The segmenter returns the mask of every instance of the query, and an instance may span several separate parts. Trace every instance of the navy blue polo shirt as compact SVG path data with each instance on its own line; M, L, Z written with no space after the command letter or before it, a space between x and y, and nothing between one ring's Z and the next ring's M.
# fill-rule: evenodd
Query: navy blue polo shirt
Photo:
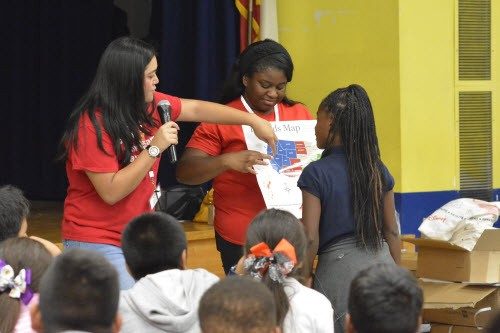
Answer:
M319 198L321 203L321 214L319 226L319 248L318 253L320 253L331 245L335 240L355 233L355 227L351 191L350 178L348 169L347 158L343 147L334 147L328 155L323 157L319 160L311 163L304 169L298 181L298 187ZM385 192L392 190L394 186L394 180L385 165L382 165L382 174L384 178Z

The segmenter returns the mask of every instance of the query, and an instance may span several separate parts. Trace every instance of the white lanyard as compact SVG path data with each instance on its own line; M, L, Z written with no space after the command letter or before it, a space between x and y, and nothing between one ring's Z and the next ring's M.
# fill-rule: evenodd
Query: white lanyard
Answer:
M248 112L253 114L254 112L250 107L242 95L241 94L240 98L243 105ZM274 107L275 120L273 121L279 122L279 115L278 104L275 104Z

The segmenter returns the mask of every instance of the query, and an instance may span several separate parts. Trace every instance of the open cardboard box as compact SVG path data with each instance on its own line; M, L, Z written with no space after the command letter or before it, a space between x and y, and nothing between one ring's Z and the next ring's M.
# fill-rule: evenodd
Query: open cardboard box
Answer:
M424 295L423 318L424 322L448 324L465 326L482 327L486 326L496 313L500 307L500 296L499 287L491 286L486 286L470 285L458 283L438 282L430 282L419 280L419 283L423 290Z
M434 279L450 281L491 284L500 282L500 229L487 229L481 235L472 251L467 250L449 242L431 239L402 237L403 241L415 244L418 248L417 276Z

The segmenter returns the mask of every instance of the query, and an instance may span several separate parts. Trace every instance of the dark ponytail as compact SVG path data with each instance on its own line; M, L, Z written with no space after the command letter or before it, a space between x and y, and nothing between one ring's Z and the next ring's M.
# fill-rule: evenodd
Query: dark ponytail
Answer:
M247 230L246 241L244 246L244 250L247 255L250 251L250 248L257 244L264 242L272 251L282 239L286 239L295 249L297 264L287 276L293 277L303 283L305 279L305 275L304 268L310 266L305 262L306 258L307 241L302 223L292 214L285 211L274 209L269 209L262 212L255 217ZM281 327L290 307L289 298L285 292L283 283L272 279L268 270L262 275L262 281L270 289L274 296L277 309L277 319Z

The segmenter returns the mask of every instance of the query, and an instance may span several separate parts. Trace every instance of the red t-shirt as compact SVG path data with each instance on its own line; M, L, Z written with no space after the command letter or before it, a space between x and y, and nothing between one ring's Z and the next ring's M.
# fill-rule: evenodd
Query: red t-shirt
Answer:
M214 226L216 231L226 240L235 244L243 244L248 225L258 212L266 208L265 203L257 182L256 175L229 170L216 177L213 182L214 194L215 217ZM225 153L241 151L247 149L241 125L225 125L202 123L197 128L186 147L198 149L212 156L220 155ZM308 120L313 119L308 110L300 103L290 106L280 103L278 107L280 121L301 120ZM239 98L226 105L247 112ZM275 120L274 112L264 115L259 115L270 122Z
M128 195L114 205L110 205L103 201L86 175L86 171L108 173L118 172L120 168L118 159L113 149L111 138L106 132L102 131L102 140L104 148L108 155L99 149L95 129L86 113L80 120L78 134L78 149L70 149L66 163L66 171L69 184L65 201L62 225L62 235L64 239L95 243L110 244L120 246L121 233L128 222L133 218L143 213L151 210L149 201L156 186L158 168L160 159L155 162L152 168L154 175L153 180L148 173L137 187ZM153 105L148 109L149 113L154 106L153 118L159 122L159 117L156 106L159 101L165 99L170 102L172 109L172 120L177 119L181 111L181 102L179 98L156 92L155 91ZM150 143L152 136L146 136L141 139L144 148ZM134 148L131 157L132 163L142 150ZM101 114L97 113L98 122L102 122ZM157 128L151 128L152 135L156 134Z

